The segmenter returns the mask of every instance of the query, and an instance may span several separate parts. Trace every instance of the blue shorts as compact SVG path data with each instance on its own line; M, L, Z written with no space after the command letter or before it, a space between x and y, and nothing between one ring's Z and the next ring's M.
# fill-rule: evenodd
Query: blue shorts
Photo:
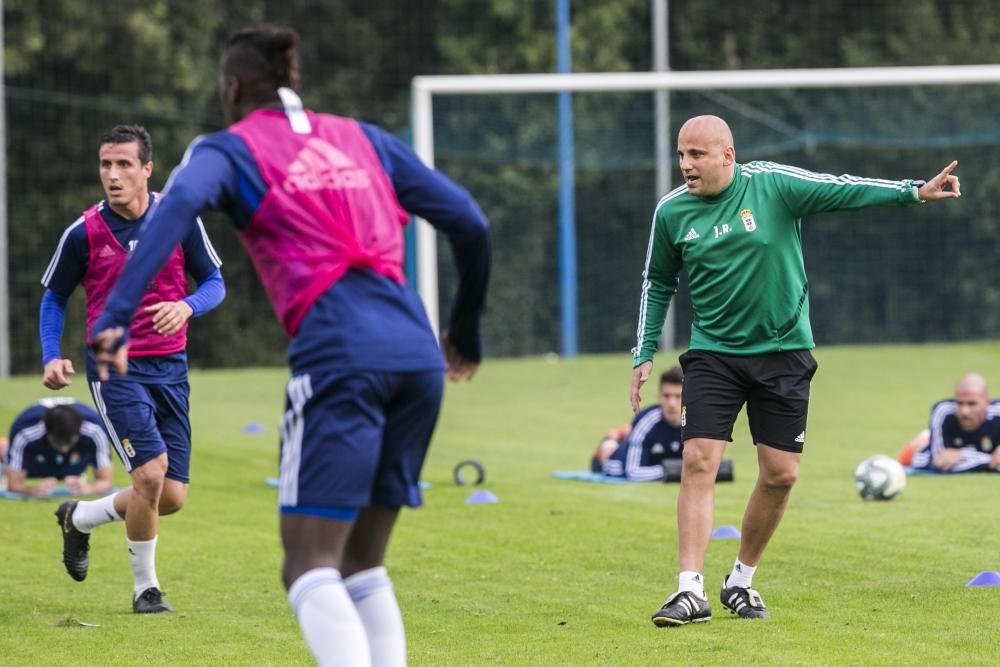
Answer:
M185 484L189 483L191 440L191 429L189 419L189 386L187 382L167 384L148 384L132 381L125 377L113 376L109 382L91 381L90 388L94 401L107 429L117 454L128 472L166 452L168 460L166 477Z
M278 500L283 514L303 514L345 520L353 519L353 510L373 505L393 508L422 505L419 477L438 415L443 392L444 375L440 370L406 372L380 371L351 371L301 374L292 377L287 386L286 411L281 423L281 449Z

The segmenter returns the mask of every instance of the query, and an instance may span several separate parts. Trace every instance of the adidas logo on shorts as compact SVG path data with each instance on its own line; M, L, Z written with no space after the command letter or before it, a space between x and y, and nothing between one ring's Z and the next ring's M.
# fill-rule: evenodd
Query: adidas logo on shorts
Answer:
M805 431L802 431L794 440L794 442L799 443L804 443L805 441Z

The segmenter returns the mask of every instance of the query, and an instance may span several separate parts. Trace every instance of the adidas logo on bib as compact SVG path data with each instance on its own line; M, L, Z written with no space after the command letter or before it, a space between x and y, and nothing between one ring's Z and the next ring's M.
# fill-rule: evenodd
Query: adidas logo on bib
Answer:
M288 175L282 184L283 189L290 194L302 191L316 191L326 189L338 190L367 188L371 186L369 174L363 169L357 167L348 156L321 138L312 137L298 153L295 160L285 168Z
M683 241L692 241L700 238L699 234L692 227L687 234L683 239Z

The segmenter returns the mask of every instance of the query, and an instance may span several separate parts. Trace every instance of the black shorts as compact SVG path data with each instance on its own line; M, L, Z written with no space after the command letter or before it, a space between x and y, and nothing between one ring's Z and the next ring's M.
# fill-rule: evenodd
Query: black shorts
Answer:
M682 437L684 441L694 438L703 438L731 441L734 421L745 402L753 442L791 452L801 452L804 446L808 407L810 382L818 366L809 350L798 350L753 356L738 356L691 349L679 358L684 373L683 388Z

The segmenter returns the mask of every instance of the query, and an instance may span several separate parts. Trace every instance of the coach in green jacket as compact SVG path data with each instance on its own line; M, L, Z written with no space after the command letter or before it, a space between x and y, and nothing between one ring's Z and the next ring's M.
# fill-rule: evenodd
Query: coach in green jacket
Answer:
M738 559L722 583L721 602L726 608L744 618L765 618L769 615L759 594L751 587L753 574L766 546L781 518L797 474L805 437L810 381L818 366L809 351L814 345L808 315L808 287L802 255L800 217L827 211L907 204L960 197L960 186L953 162L930 181L899 181L822 174L770 162L736 163L733 136L725 121L712 115L688 119L678 134L678 156L685 183L664 197L656 207L645 265L631 392L633 410L640 408L639 388L650 376L654 354L669 302L676 291L680 269L686 267L694 313L689 351L680 357L684 373L682 424L684 445L682 481L678 499L680 587L651 619L659 627L711 620L711 609L704 592L703 565L713 525L715 475L739 410L746 403L751 434L757 447L759 475L744 515Z

